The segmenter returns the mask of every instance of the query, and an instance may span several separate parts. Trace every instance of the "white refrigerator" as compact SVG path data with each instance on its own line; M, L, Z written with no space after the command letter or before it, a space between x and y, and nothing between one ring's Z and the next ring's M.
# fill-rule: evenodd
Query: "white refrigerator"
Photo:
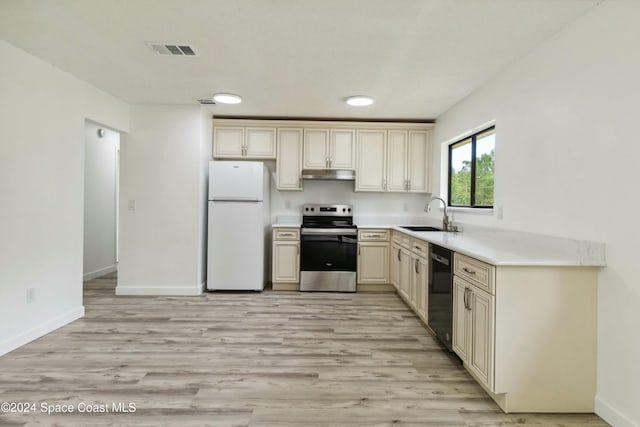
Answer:
M211 161L209 168L208 236L207 271L207 290L246 290L263 291L266 279L270 277L269 270L270 263L268 251L270 226L269 188L269 171L262 162L234 161Z

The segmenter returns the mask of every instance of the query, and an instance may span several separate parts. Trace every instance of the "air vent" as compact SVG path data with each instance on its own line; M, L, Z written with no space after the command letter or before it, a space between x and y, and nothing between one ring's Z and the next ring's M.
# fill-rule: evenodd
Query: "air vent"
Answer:
M146 43L152 50L158 54L162 55L179 56L199 56L195 48L192 46L181 44L175 44L153 43Z
M197 100L200 104L207 105L214 105L217 103L210 99L199 99Z

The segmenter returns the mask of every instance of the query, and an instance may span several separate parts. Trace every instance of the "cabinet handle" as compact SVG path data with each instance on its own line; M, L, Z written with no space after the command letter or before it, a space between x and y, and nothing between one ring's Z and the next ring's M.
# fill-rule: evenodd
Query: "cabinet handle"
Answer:
M464 305L466 310L468 310L467 295L469 288L467 288L465 287L463 298Z
M287 236L292 237L293 235L293 233L280 233L281 236Z
M471 275L475 275L476 273L475 271L471 270L470 271L467 267L463 267L463 271Z
M401 249L398 249L397 256L398 261L401 261Z
M302 177L299 177L299 182L298 187L302 187Z
M416 245L414 245L414 249L422 250L420 249L422 248Z
M419 261L416 257L414 264L414 267L416 274L419 274Z
M383 237L379 234L366 234L365 237L372 238L378 238Z
M297 254L301 253L300 252L300 245L296 245L297 250Z
M360 252L361 247L362 246L358 245L358 255L360 255L361 251Z

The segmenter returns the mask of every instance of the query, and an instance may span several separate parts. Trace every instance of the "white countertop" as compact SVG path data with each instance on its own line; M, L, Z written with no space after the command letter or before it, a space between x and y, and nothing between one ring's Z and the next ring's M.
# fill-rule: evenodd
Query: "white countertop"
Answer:
M413 232L400 227L395 224L374 223L358 223L358 228L392 229L434 244L441 246L497 266L585 266L602 267L606 265L605 248L603 243L584 241L530 233L488 228L466 226L462 232ZM288 221L273 224L274 228L300 227L300 222ZM425 224L420 224L441 227L441 224ZM404 221L402 225L409 225L412 221Z
M536 234L488 228L476 229L456 233L448 232L414 232L396 226L390 228L426 241L498 266L589 266L600 267L606 265L604 244L595 242L583 241Z

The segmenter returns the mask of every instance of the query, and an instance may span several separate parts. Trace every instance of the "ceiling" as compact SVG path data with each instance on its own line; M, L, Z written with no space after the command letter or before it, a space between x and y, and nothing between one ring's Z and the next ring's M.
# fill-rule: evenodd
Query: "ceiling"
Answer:
M483 84L498 72L587 11L602 0L100 0L1 0L0 5L0 37L21 48L119 98L132 104L147 103L192 104L217 92L239 93L245 100L239 105L216 105L209 107L213 114L240 116L330 117L405 119L434 119ZM187 44L196 48L199 57L158 56L145 42ZM368 94L376 100L368 107L351 107L342 102L347 95Z

